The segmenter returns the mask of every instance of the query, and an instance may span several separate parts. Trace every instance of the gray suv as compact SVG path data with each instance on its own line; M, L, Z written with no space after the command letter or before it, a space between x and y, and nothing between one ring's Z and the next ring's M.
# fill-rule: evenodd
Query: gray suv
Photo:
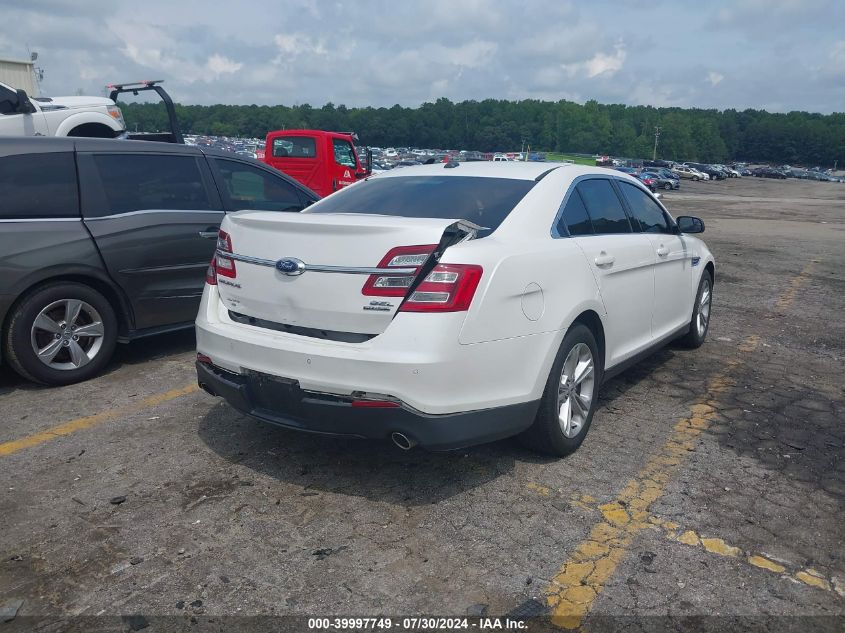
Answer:
M314 192L257 160L175 144L101 139L0 137L0 313L1 361L5 361L21 376L44 384L61 385L88 379L100 372L113 353L116 343L180 328L192 327L205 281L205 273L216 246L218 227L226 212L243 209L298 212L319 198Z

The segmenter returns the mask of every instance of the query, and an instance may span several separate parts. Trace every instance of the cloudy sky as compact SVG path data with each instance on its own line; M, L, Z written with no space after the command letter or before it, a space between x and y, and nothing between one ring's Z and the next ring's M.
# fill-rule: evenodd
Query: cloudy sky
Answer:
M111 0L1 0L0 58L26 58L28 49L39 52L39 65L44 69L43 94L102 94L106 82L164 78L168 90L179 103L290 104L415 105L444 96L454 100L492 98L596 101L614 103L829 112L845 110L845 6L844 0L667 0L634 1L560 0L357 0L353 2L321 0L254 0L239 2L184 0Z

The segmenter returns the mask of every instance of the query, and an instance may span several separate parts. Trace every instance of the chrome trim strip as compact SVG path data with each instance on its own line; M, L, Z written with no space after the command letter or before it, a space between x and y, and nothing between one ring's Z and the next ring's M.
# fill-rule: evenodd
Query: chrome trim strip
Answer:
M137 215L154 214L161 214L165 213L170 214L174 213L193 214L214 214L225 215L225 211L212 209L206 210L184 210L150 209L139 210L102 216L84 217L86 222L112 219Z
M81 222L83 218L77 217L53 218L48 217L46 218L4 218L0 219L0 223L18 223L41 222Z
M366 267L352 267L334 266L305 264L305 271L324 272L347 274L365 274L369 275L378 274L410 275L416 272L418 268L388 268Z
M371 275L375 274L388 275L407 275L414 274L418 268L388 268L366 267L350 267L325 265L305 264L305 272L322 272L342 274L362 274ZM251 264L275 268L276 264L276 260L271 260L222 251L217 248L218 255L238 261Z
M217 249L216 252L217 254L233 260L251 264L275 268L276 261L258 258L227 252Z

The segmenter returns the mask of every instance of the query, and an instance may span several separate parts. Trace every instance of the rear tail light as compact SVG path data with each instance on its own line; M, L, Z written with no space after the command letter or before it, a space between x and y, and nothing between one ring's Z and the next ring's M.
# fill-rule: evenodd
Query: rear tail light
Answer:
M362 294L366 296L404 297L417 276L420 268L430 256L437 245L417 245L415 246L404 246L393 248L382 258L377 267L383 269L397 268L414 269L410 274L375 274L369 276L362 289Z
M229 278L236 278L237 274L236 271L235 260L220 253L233 253L231 238L227 232L220 230L218 234L217 245L217 251L214 267L217 275Z
M217 285L217 270L216 266L217 254L215 253L212 257L211 261L207 269L206 276L206 283L210 285Z
M456 312L468 310L482 275L483 271L482 267L475 265L453 264L437 264L400 307L399 312Z

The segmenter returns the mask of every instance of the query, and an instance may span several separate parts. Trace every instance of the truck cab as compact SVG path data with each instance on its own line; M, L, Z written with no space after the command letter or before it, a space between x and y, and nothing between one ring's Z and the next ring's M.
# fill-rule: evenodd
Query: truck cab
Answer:
M121 111L112 99L101 97L81 96L59 97L29 97L25 91L0 83L0 136L64 136L113 138L124 132L125 126Z
M371 161L367 160L367 168L363 166L353 143L354 137L351 133L330 132L318 130L277 130L267 134L263 162L285 173L324 197L371 174Z

